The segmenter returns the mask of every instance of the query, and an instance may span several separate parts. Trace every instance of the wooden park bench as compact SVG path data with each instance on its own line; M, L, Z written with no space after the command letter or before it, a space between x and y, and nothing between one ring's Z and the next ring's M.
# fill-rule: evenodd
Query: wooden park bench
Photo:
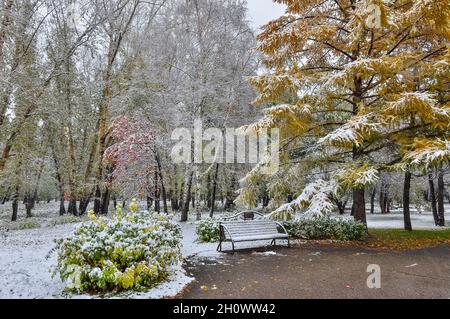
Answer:
M235 249L235 244L241 242L245 242L265 240L272 240L271 245L276 245L276 240L287 240L288 247L290 247L290 239L288 234L283 225L277 222L265 219L263 214L255 211L245 211L237 214L220 222L220 242L217 248L217 251L222 252L223 244L225 242L231 242L232 246L232 252L234 255Z

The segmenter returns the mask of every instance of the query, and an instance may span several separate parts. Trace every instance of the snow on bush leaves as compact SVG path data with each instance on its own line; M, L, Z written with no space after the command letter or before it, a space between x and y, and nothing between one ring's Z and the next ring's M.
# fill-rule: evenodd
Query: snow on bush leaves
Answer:
M181 261L181 228L166 215L149 212L134 212L125 216L120 213L112 219L97 218L94 214L90 212L90 220L77 227L72 237L57 242L56 250L58 254L57 263L55 274L59 273L62 280L67 283L67 289L76 292L99 292L133 290L141 290L151 288L166 280L175 266Z
M200 242L205 243L209 243L218 242L220 239L220 230L219 221L216 219L212 218L208 218L201 221L197 223L196 234L197 232L198 239Z
M325 240L329 239L345 241L363 240L366 236L366 228L364 224L354 220L353 218L346 218L327 216L320 217L306 217L295 220L296 221L285 222L284 225L290 236L301 239L310 240Z

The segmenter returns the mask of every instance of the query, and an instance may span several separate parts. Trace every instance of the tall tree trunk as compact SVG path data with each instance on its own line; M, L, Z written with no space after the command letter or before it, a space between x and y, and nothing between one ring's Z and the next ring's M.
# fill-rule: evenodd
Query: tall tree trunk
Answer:
M357 189L353 191L353 209L352 207L353 216L356 220L361 222L367 225L367 220L365 208L365 193L364 189Z
M367 225L367 221L365 203L365 189L355 189L353 192L353 202L352 213L355 220L359 221ZM362 101L363 95L363 81L361 77L355 76L353 80L354 84L353 91L353 96L352 100L353 108L353 113L356 117L360 110L359 107ZM358 161L361 156L361 151L356 145L353 149L353 160ZM360 48L356 46L352 53L353 56L357 58L360 54Z
M267 208L269 206L270 202L270 198L268 193L267 192L263 195L262 202L263 208ZM291 202L293 201L288 201Z
M344 215L345 213L345 208L342 203L343 202L339 201L335 204L337 204L338 210L340 215Z
M101 212L101 214L106 216L109 212L110 196L110 191L109 187L106 187L102 195Z
M172 211L174 211L175 212L180 210L180 205L178 199L178 197L173 197L171 203Z
M60 204L59 209L59 215L62 216L66 214L65 203L64 185L60 171L60 167L58 158L56 154L56 147L54 143L51 143L51 149L54 163L55 167L57 184L58 184L58 188Z
M151 211L153 203L153 201L151 197L149 196L147 196L146 199L147 210L150 211Z
M80 216L86 214L87 210L88 207L91 199L89 195L88 197L84 198L83 197L80 201L79 208L79 212Z
M171 190L169 195L171 199L171 203L172 211L174 212L179 210L179 200L178 202L179 196L178 191L177 172L177 167L178 166L174 165L174 173L172 181L172 190Z
M19 192L19 188L20 187L16 186L14 195L12 205L12 216L11 220L14 222L17 221L18 215L18 210Z
M24 202L26 210L26 218L30 218L33 217L32 212L33 207L34 209L35 204L35 200L32 195L28 194L25 198Z
M107 167L106 168L106 174L107 176L106 181L102 195L101 204L100 210L101 214L105 216L109 214L109 209L111 194L111 190L109 184L110 186L112 182L112 178L111 176L112 172L112 168L109 166Z
M340 215L344 215L345 213L348 201L348 198L345 197L341 199L333 196L332 200L336 205L338 209ZM294 199L294 198L290 193L287 198L287 202L289 203L293 201Z
M179 197L178 201L179 209L183 210L184 200L184 193L185 183L185 179L183 178L180 185L179 192Z
M386 214L387 212L387 193L385 189L386 186L384 185L382 185L380 192L379 204L380 206L381 214Z
M68 213L74 216L79 216L79 214L77 208L77 202L75 198L71 197L69 201L68 209Z
M154 208L155 212L160 212L160 200L159 181L159 175L157 170L155 170L154 183Z
M206 207L210 210L211 210L212 188L211 183L211 172L209 172L207 176L206 187L207 187L206 202Z
M11 187L9 187L6 192L1 202L2 206L3 205L8 201L10 197Z
M172 190L170 190L168 195L170 199L171 203L171 207L174 212L178 210L178 201L176 193Z
M375 214L375 205L376 193L377 189L378 188L374 187L371 194L371 207L370 214Z
M166 189L165 186L164 177L162 172L162 168L161 161L160 157L158 153L156 153L156 157L158 169L157 168L160 182L161 190L162 194L163 204L164 213L168 214L167 195Z
M15 164L14 179L14 190L12 206L12 211L13 209L12 216L12 221L17 221L18 215L18 209L20 193L21 185L21 173L22 163L22 159L19 155L18 159Z
M111 83L113 70L112 70L115 57L115 50L114 41L111 34L109 46L107 66L103 77L104 85L99 110L99 118L97 126L98 128L98 144L96 180L95 200L94 209L95 214L99 214L103 212L102 205L102 191L101 187L104 175L103 158L106 150L107 128L107 123L109 116L109 104L112 97L112 92Z
M62 216L66 214L65 203L64 192L60 192L60 202L59 211L59 215Z
M117 199L115 194L113 197L113 202L114 210L118 209L117 208Z
M226 191L225 196L224 210L229 211L227 210L231 210L235 208L235 202L234 204L235 196L235 189L237 181L237 179L234 173L232 173L231 178Z
M191 172L188 178L187 185L185 193L185 199L184 197L183 207L181 215L181 222L186 222L188 219L189 208L192 196L192 192L191 194L192 189L193 177L194 172Z
M412 226L410 212L410 197L411 181L412 175L410 171L406 171L404 180L403 197L403 205L404 223L404 227L406 231L413 231Z
M390 214L391 212L392 198L390 197L390 193L388 192L386 196L386 210L387 214Z
M438 190L437 195L438 211L438 215L439 219L438 224L441 228L446 226L445 217L445 208L444 204L445 188L444 176L444 172L441 168L438 172Z
M97 144L94 139L92 140L87 164L84 176L84 183L87 184L91 184L90 180L92 171L93 167L94 169L94 164L96 152L96 148ZM95 189L90 188L89 186L88 190L84 190L83 194L82 194L84 198L80 201L80 214L82 215L86 213L88 207Z
M32 194L29 194L29 196L27 196L26 205L26 212L27 218L29 218L33 217L32 212L32 211L35 207L36 202L38 195L39 186L43 171L45 162L43 161L42 160L38 173L35 186Z
M212 190L210 199L211 205L210 213L210 217L213 218L215 210L216 204L216 196L218 180L219 168L219 163L216 163L215 167L215 171L214 173Z
M100 189L100 185L96 185L95 193L94 206L94 213L98 215L99 214L101 213L101 198L102 194Z
M436 196L434 184L434 180L433 173L429 173L428 178L429 183L429 187L430 193L429 192L431 202L432 210L433 215L436 227L437 226L439 226L439 217L437 209L436 200Z
M76 199L77 195L77 184L76 177L77 173L76 168L76 156L75 154L76 150L73 132L73 126L72 122L73 112L73 99L71 78L69 76L72 72L72 59L68 58L64 62L63 66L66 76L58 78L57 83L59 83L60 89L64 91L65 104L67 117L68 120L64 123L64 133L61 131L61 145L66 145L66 150L69 155L67 165L67 175L70 201L69 199L68 213L74 216L79 216Z

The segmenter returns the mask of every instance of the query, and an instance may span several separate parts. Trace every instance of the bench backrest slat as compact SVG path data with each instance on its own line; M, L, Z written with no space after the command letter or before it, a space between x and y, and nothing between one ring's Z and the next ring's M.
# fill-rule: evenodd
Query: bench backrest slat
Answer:
M254 221L232 221L222 222L221 224L226 227L227 231L224 233L225 239L230 239L230 236L239 237L265 235L273 235L279 233L278 228L279 227L277 223L272 221L262 220L256 220Z

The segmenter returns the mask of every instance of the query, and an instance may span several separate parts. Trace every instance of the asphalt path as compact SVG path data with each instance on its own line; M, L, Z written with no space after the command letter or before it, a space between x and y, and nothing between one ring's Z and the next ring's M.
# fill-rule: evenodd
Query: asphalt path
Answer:
M442 299L450 299L450 246L404 251L375 250L358 248L318 246L283 248L269 248L240 251L234 255L226 254L220 259L200 259L196 258L187 261L186 270L197 279L178 297L189 299L205 298L210 299L255 299L308 299L313 298L328 299L332 298L357 299L437 298ZM380 278L381 288L369 288L367 282L370 275L367 268L377 264L380 268ZM377 283L376 279L370 283Z

